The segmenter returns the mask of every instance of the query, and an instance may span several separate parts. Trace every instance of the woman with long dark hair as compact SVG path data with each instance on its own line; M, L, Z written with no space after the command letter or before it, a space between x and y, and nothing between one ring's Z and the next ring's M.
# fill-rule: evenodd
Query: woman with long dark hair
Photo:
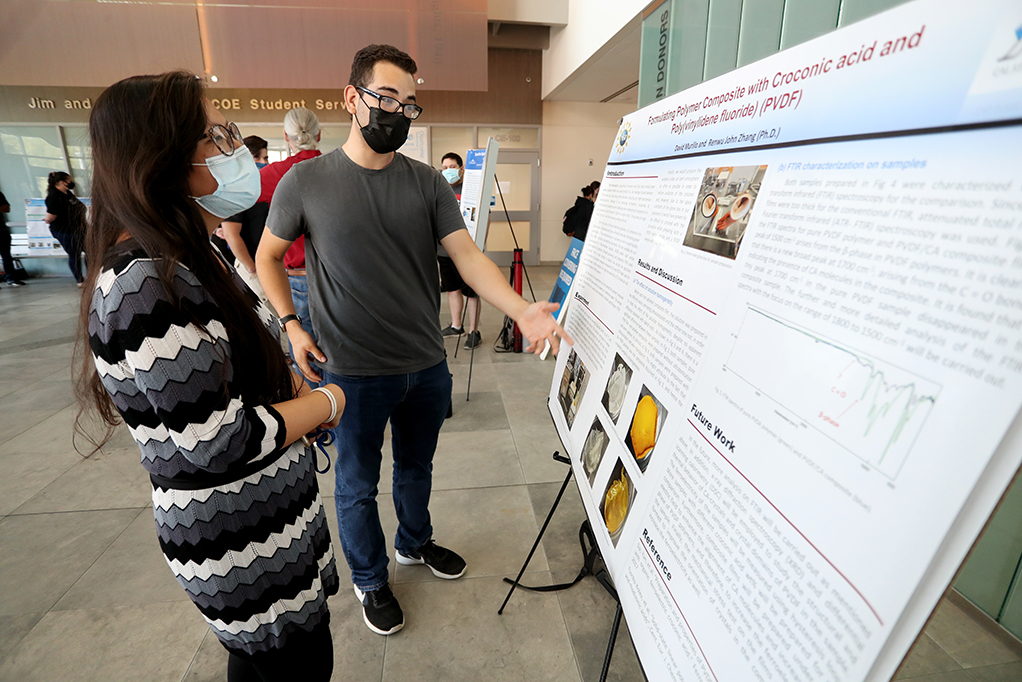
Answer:
M327 597L338 590L338 578L311 452L299 439L315 429L337 426L345 395L334 384L312 390L287 368L273 317L208 242L220 220L253 204L260 190L256 167L237 130L204 98L202 82L189 72L128 78L108 88L96 101L90 119L94 169L92 220L86 241L90 266L82 308L80 340L88 342L92 357L83 352L77 386L83 411L95 410L108 427L105 435L93 441L101 447L122 418L137 442L152 482L153 508L161 547L169 566L229 653L228 678L231 682L291 679L299 670L303 680L329 680L333 668Z
M44 222L48 224L52 236L57 240L68 255L68 265L79 287L83 284L82 264L82 254L86 229L86 208L77 198L72 191L76 185L68 173L61 171L49 172Z

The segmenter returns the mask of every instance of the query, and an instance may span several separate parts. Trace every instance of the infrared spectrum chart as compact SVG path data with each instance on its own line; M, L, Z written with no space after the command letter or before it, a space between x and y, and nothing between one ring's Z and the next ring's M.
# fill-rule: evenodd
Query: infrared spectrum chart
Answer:
M879 472L893 481L901 470L940 393L940 385L753 307L749 307L725 366L727 370Z

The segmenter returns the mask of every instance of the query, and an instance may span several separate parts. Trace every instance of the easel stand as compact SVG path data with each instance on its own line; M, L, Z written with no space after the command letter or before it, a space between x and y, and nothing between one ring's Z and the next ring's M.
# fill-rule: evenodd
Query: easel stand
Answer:
M517 576L513 581L505 577L503 581L512 585L498 612L501 616L505 608L516 588L539 592L551 592L567 589L577 584L587 575L593 575L612 597L617 605L610 634L600 678L600 682L606 681L623 613L619 597L604 563L588 519L581 524L579 531L579 539L583 555L583 565L575 579L568 583L533 587L522 585L520 581L537 549L556 509L572 477L571 461L556 451L552 454L554 460L568 465L568 472L527 557Z
M523 250L520 246L500 188L499 182L495 175L495 183L507 223L515 245L511 267L509 282L512 287L520 296L523 292L523 281L528 284L533 302L537 300L526 268L523 259ZM502 327L494 346L495 352L522 352L523 346L521 334L516 323L505 316Z

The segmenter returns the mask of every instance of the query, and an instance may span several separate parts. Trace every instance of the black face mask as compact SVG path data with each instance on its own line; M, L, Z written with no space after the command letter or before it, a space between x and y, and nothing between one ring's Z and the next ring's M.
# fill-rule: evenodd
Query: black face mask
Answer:
M399 111L394 113L386 112L379 108L369 107L369 121L367 125L359 127L366 142L373 151L379 154L384 154L396 151L407 141L407 137L410 127L411 121Z
M72 181L67 181L66 184L67 189L72 190L75 188L75 183Z

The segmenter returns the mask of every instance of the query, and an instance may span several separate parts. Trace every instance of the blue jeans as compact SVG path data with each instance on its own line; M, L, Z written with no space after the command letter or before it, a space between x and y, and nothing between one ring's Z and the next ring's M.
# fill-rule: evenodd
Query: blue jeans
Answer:
M377 590L388 582L388 558L376 500L381 471L384 430L389 420L391 425L393 453L393 498L399 524L395 540L396 549L406 554L414 551L433 537L429 509L432 480L432 463L440 430L451 400L452 380L445 360L432 367L415 373L385 376L344 376L323 372L323 383L334 383L342 388L346 397L346 406L339 425L334 430L338 454L335 466L336 486L335 496L341 545L350 569L353 584L363 591Z
M76 281L80 283L84 281L82 270L83 259L82 258L82 251L84 248L84 235L72 232L65 232L51 231L51 235L57 240L68 255L68 265Z
M312 326L309 311L309 298L307 277L303 276L293 276L289 275L288 278L295 312L301 320L301 325L303 329L318 341ZM288 341L291 357L297 362L295 356L293 347L288 339ZM316 388L317 384L306 379L306 383L309 384L310 388Z

